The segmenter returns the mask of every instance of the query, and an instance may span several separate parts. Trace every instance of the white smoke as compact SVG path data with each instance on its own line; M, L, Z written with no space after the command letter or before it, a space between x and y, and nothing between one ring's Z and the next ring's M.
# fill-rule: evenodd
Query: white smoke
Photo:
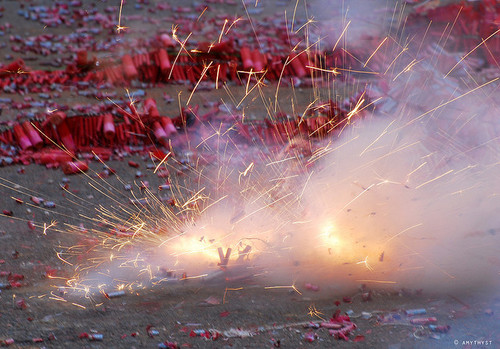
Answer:
M499 107L490 97L499 90L497 81L475 90L478 85L464 87L423 59L411 70L403 71L410 55L408 50L393 67L394 75L385 77L389 82L385 93L373 84L371 93L381 98L374 113L352 123L339 135L332 136L317 145L313 155L302 160L285 156L269 156L271 151L251 152L255 147L249 147L246 155L222 154L231 160L212 172L206 169L204 176L217 179L217 188L212 190L201 213L183 227L181 234L167 238L146 262L172 271L206 279L222 270L235 279L249 275L268 285L301 285L312 282L328 289L347 289L363 284L400 288L423 288L431 291L498 285L500 262L500 187L499 174L500 134ZM365 18L369 7L343 3L353 21ZM334 43L345 27L337 23L334 38ZM386 67L399 51L387 56ZM312 163L305 172L302 161ZM229 259L225 270L224 259L226 253ZM393 19L403 15L396 11Z

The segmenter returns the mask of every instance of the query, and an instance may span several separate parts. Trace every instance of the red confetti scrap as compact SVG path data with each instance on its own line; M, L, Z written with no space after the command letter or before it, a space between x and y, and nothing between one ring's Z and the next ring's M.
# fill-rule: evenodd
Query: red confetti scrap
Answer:
M16 304L17 308L22 309L26 309L27 307L27 305L24 299L19 299L21 300L16 301Z
M361 335L357 335L353 340L353 342L360 342L365 340L365 336Z

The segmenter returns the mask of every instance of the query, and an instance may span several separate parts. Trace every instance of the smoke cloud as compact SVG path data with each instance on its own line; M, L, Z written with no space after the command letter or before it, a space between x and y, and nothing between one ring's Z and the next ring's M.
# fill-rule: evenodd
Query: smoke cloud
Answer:
M212 187L206 185L200 211L179 229L179 234L150 244L151 254L143 260L153 271L159 268L209 281L215 276L241 284L246 279L256 279L267 285L285 285L315 283L328 290L346 290L362 284L384 287L426 289L434 292L460 288L498 287L500 262L500 189L499 172L500 136L499 107L492 97L498 89L498 82L471 85L461 84L458 79L447 77L432 63L440 57L422 58L417 51L408 50L392 68L391 73L367 84L367 94L376 99L375 111L353 121L340 133L313 144L303 140L291 140L294 146L273 155L273 151L253 146L235 154L225 152L218 157L225 159L214 169L205 170L204 176L211 179ZM400 51L386 52L384 71ZM466 63L457 67L456 72L469 73ZM419 62L411 69L404 69L412 59Z

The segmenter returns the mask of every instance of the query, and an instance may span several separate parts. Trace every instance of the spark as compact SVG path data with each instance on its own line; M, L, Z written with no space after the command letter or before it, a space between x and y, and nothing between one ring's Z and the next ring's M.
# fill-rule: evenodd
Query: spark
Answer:
M417 64L423 61L423 60L424 59L420 60L413 59L403 70L394 77L392 81L395 81L398 77L404 73L408 72Z
M177 33L178 27L173 25L172 28L172 38L181 45L178 53L175 58L172 64L168 78L169 79L170 79L173 72L174 67L180 55L183 50L189 55L189 53L186 49L185 46L192 34L192 32L188 34L188 35L184 41L180 41L180 40L177 35Z
M450 170L436 177L421 184L415 187L415 189L418 189L422 187L439 179L453 172L454 172L454 170Z
M120 33L120 31L127 29L129 27L121 26L122 9L123 7L124 0L121 0L120 5L119 12L118 25L116 27L117 32Z
M191 276L185 276L180 279L181 281L184 280L196 279L203 278L208 276L208 274L199 274L201 275Z
M313 303L312 305L310 305L308 309L309 311L307 314L312 317L316 317L324 321L326 321L324 317L320 316L322 315L326 315L318 310L317 309Z
M225 35L227 35L229 31L232 27L234 25L238 22L242 20L242 19L243 18L239 17L235 19L228 28L225 33Z
M120 113L121 113L126 116L131 118L131 119L135 120L140 119L134 115L129 113L119 105L113 100L109 97L107 97L107 100L113 104L118 110L119 108Z
M314 173L314 171L311 171L307 179L304 184L301 194L300 193L299 198L302 198L304 194L308 184L310 180ZM298 221L297 223L299 223ZM292 224L294 224L293 222Z
M239 176L239 182L241 185L241 177L246 177L251 170L252 170L254 166L254 162L251 162L249 166L245 169L246 170L242 172L238 172L240 173Z
M61 256L62 252L57 252L56 255L58 259L67 264L71 266L72 266L74 265L63 258Z
M295 35L296 34L303 28L308 26L313 23L315 23L314 19L310 18L312 19L307 19L309 20L305 22L300 28L295 31ZM293 26L293 22L292 20L292 24ZM293 32L293 27L292 30Z
M248 78L245 94L243 97L236 106L238 108L243 102L250 93L256 88L262 86L264 86L264 83L265 75L264 75L258 79L253 87L249 90L248 91L250 80L252 75L256 75L257 72L253 72L252 68L250 72L242 71L238 71L238 73L245 73L249 75Z
M219 63L217 66L216 80L215 84L216 88L217 91L219 88L219 78L221 65Z
M341 212L345 209L352 203L358 199L360 197L367 192L373 187L377 184L371 184L370 186L365 189L359 194L350 201L339 210L339 212Z
M48 297L48 299L49 299L62 302L64 303L68 302L67 300L61 297L57 296L52 293L50 294L53 294L53 297Z
M372 271L374 270L373 267L372 268L368 262L368 256L366 256L364 260L358 262L355 264L361 264L365 265L365 266L368 270Z
M207 210L211 207L217 204L221 201L224 200L230 196L226 195L224 196L223 196L217 200L213 203L204 208L204 209L200 211L200 214L204 213Z
M188 106L191 100L191 99L197 88L205 76L205 75L208 70L212 66L213 62L212 60L207 66L204 66L203 70L200 77L198 81L194 87L186 103L186 106Z
M332 50L332 52L334 52L338 44L342 38L345 34L351 22L352 21L349 21L344 28L342 32L336 42Z
M282 182L292 178L296 178L300 176L298 175L290 175L290 176L274 178L270 179L269 182Z
M405 46L393 60L388 66L386 70L383 75L386 75L392 66L401 55L407 51L408 51L408 47Z
M253 31L254 35L255 38L259 47L262 47L259 40L259 34L258 36L252 20L251 17L248 12L247 7L244 0L242 0L242 2L244 9L249 21Z
M64 277L59 277L51 275L49 273L45 275L47 276L46 277L50 279L54 279L65 280L67 279Z
M466 92L461 95L454 98L446 102L441 104L436 107L431 109L408 122L405 126L407 126L421 119L425 116L441 108L474 92L494 82L499 81L500 77L491 80L473 89Z
M497 30L485 39L482 39L482 42L476 46L459 60L448 72L444 77L445 78L460 64L463 60L471 54L478 48L491 38L497 34L500 33L500 29Z
M387 134L387 131L392 125L396 120L393 120L381 133L375 140L371 143L361 152L359 156L361 156L370 148L377 142L386 134Z
M18 68L16 71L12 71L2 70L9 73L22 74L30 74L30 72L28 71L23 70L22 68Z
M381 74L379 72L367 71L358 70L348 69L336 67L335 69L339 71L344 71L352 73L364 74L373 75L377 75Z
M138 100L134 99L134 95L132 94L131 96L129 89L127 88L125 88L125 90L127 94L129 101L129 106L133 113L137 115L138 114L136 108L135 110L135 105L137 101Z
M224 30L228 22L228 19L226 18L223 25L221 32L218 39L218 43L221 43L223 34L224 32Z
M163 158L157 166L156 166L154 171L152 172L155 173L156 173L161 165L164 163L171 154L171 152L168 152Z
M201 195L201 192L205 190L205 187L203 187L196 193L187 201L180 207L184 207L183 208L190 205L195 202L199 200L203 200L209 198Z
M296 14L299 1L300 0L296 0L293 12L291 26L291 30L294 31L294 26Z
M207 6L206 6L198 17L197 20L197 22L199 22L201 18L208 8Z
M352 117L357 114L360 109L361 105L364 103L365 99L363 98L365 94L365 92L363 92L356 104L354 108L347 114L347 121L346 125L350 124L351 120Z
M222 304L225 304L226 296L228 291L238 291L243 290L243 287L235 288L227 288L226 286L224 293L223 300Z
M259 212L269 207L273 207L272 206L288 197L292 196L293 194L294 193L289 193L276 200L275 201L267 205L257 209L234 223L235 224L237 224L242 221Z
M285 70L285 69L291 62L299 57L303 52L307 52L312 47L318 43L316 42L311 44L303 50L297 54L296 55L293 59L290 59L290 56L287 56L280 73L277 84L276 85L276 89L274 97L275 102L274 111L276 113L278 109L278 100L279 90L281 83ZM296 47L300 44L298 43L292 50L292 52L295 51Z
M500 66L500 63L496 60L498 59L495 59L499 57L495 57L495 55L486 44L485 42L485 48L488 52L491 58L494 60L495 64L497 67Z
M383 40L374 51L368 58L366 62L364 63L363 67L366 67L368 63L381 47L386 41L388 37L385 37Z
M43 235L47 235L47 230L57 225L57 222L55 221L53 221L48 225L45 223L44 222Z
M402 231L396 234L383 243L383 245L387 244L390 241L399 236L412 229L419 227L423 225L423 223L420 223L405 229Z
M300 295L302 295L302 293L297 289L295 285L290 285L288 286L267 286L263 288L266 289L291 289L293 290Z
M72 302L71 304L77 307L84 309L86 309L86 307L80 304Z
M319 68L314 66L307 65L306 67L312 70L315 70L327 73L330 73L336 76L341 74L339 73L338 68L328 69Z
M407 182L409 182L410 178L410 176L416 172L428 163L425 161L414 170L410 172L407 176Z

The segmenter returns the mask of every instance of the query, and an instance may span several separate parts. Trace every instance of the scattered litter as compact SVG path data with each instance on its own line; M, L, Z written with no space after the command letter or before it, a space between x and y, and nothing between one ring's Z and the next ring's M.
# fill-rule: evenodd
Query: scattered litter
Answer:
M317 335L316 333L311 331L312 332L306 332L304 335L304 340L307 342L312 342L316 340L317 339Z
M105 296L108 298L115 298L120 297L125 295L125 291L121 290L117 290L119 291L108 292L110 293L105 293Z
M219 298L212 296L207 297L204 301L199 303L200 306L210 306L217 305L221 304L221 302Z
M433 332L443 333L447 333L450 329L451 327L448 325L440 325L442 326L434 325L431 324L427 327Z
M421 325L426 325L430 323L434 323L437 322L437 318L433 317L429 317L425 318L414 318L410 320L411 325L412 324Z
M405 310L405 314L409 316L418 315L426 314L426 309L420 308L422 309L413 309Z

